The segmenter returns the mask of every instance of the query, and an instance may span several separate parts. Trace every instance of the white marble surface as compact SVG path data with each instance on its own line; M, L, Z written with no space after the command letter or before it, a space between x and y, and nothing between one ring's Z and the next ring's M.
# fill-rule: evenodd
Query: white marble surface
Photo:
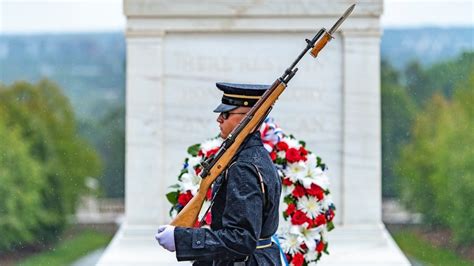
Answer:
M329 255L324 255L318 263L318 265L325 266L344 266L349 265L370 266L374 265L383 266L406 266L410 265L409 261L405 258L398 247L387 233L383 225L367 226L368 225L337 226L329 235L330 240ZM154 233L156 229L151 226L136 226L130 227L125 225L116 235L97 265L102 266L107 265L177 265L190 265L190 262L178 262L175 257L175 253L169 252L159 246L153 238Z
M164 197L170 184L175 183L188 146L218 134L216 115L211 112L220 100L221 95L215 87L215 82L272 83L290 65L306 44L303 39L312 38L320 27L329 28L353 1L346 0L326 1L317 0L295 1L290 0L234 1L205 0L201 1L125 0L124 9L127 16L127 102L126 155L126 212L125 223L100 261L100 265L115 265L120 260L123 265L142 265L173 261L173 257L160 251L153 239L154 230L160 224L168 222L169 205ZM336 222L338 229L330 233L332 254L322 262L328 265L381 265L384 257L392 265L404 265L408 263L381 225L380 54L380 32L379 17L382 11L382 0L359 0L353 14L343 25L316 60L308 55L299 63L300 70L276 104L272 113L284 130L307 142L308 148L322 157L330 168L333 198L337 207Z

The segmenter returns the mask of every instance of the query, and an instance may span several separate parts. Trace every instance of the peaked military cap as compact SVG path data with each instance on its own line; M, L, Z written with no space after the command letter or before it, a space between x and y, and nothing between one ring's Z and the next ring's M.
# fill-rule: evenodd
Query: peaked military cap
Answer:
M270 85L250 84L244 84L230 83L218 82L216 84L217 88L223 91L222 103L213 111L216 112L227 112L235 109L241 106L246 107L252 107L270 87Z

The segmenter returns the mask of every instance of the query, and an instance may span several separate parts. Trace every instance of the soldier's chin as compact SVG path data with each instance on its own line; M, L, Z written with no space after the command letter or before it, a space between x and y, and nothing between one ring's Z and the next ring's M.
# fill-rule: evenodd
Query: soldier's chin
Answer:
M226 136L222 131L220 133L220 137L223 139L227 138L228 133Z

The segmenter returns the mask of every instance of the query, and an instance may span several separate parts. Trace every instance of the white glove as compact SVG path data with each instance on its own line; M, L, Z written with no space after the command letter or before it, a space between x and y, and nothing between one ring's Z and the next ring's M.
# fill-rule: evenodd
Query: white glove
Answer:
M161 225L163 226L159 226L157 234L155 234L155 238L159 243L162 246L166 249L171 252L173 252L177 249L175 249L174 232L175 226L167 225Z

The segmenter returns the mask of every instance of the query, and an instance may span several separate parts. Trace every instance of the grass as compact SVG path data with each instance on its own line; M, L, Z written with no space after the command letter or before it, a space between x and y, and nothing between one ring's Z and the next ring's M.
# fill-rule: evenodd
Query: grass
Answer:
M445 249L435 247L428 242L420 238L416 233L411 230L400 230L393 233L392 235L399 246L405 254L413 258L418 261L424 265L432 265L453 266L457 265L462 266L472 266L473 263L463 259L453 251Z
M18 262L18 265L24 266L55 265L68 265L90 252L107 245L110 241L112 236L108 234L90 230L82 232L70 239L61 241L52 248L51 249Z

